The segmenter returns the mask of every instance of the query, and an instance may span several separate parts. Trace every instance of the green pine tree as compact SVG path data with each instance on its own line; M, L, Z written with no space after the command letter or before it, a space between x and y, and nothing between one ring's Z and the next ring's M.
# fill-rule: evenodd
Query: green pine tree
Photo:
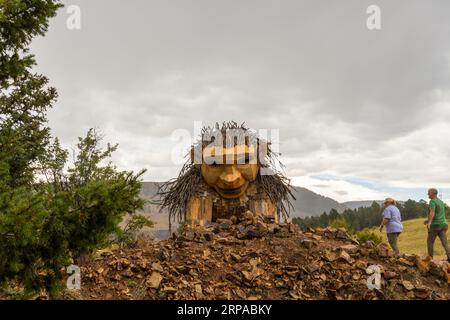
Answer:
M91 129L84 138L80 138L75 163L68 163L68 152L62 148L57 138L52 141L47 122L47 112L57 100L57 91L48 85L48 78L32 72L35 61L28 48L33 38L38 35L44 35L47 30L49 21L61 6L57 0L0 0L0 285L16 279L29 293L44 288L55 294L61 286L64 274L60 271L79 257L92 251L103 244L112 233L118 231L118 225L125 215L143 207L144 202L139 196L143 171L136 173L119 171L107 160L118 147L109 145L101 149L101 136Z

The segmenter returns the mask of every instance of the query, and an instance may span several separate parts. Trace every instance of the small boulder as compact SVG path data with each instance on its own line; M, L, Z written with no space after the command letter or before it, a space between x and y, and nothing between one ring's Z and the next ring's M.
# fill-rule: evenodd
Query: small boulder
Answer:
M340 254L338 259L342 261L344 261L350 264L352 264L354 262L354 258L353 260L350 255L344 250L342 250Z
M359 249L357 245L351 244L347 244L349 245L344 245L340 247L340 249L345 251L351 254L355 254L357 253Z
M147 287L155 289L158 289L162 280L163 280L163 276L158 272L153 272L150 277L146 282Z

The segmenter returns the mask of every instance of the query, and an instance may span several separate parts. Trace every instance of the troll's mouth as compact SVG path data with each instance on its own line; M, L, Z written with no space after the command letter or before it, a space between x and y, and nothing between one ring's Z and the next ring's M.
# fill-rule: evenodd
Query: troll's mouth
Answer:
M243 188L242 189L242 185L241 187L230 189L225 189L218 187L217 187L220 192L227 195L237 195L241 193Z
M218 193L222 195L222 196L226 198L229 197L229 198L238 197L243 194L243 193L246 189L248 185L248 182L247 182L235 188L223 188L217 185L215 187Z

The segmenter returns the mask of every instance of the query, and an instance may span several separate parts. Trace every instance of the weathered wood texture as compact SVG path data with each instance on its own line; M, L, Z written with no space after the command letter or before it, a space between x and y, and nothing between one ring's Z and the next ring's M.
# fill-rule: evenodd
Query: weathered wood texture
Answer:
M249 210L255 214L267 217L276 222L279 220L279 215L276 207L265 193L261 189L258 193L255 186L251 185L243 196L237 199L225 199L221 197L213 190L201 192L203 193L194 197L189 201L186 212L186 222L191 225L204 225L210 222L216 221L218 219L228 219L233 215L238 217L242 214Z

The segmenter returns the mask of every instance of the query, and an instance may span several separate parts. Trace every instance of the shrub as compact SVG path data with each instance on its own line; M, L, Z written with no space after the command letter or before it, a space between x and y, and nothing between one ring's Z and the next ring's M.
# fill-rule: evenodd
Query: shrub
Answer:
M143 215L137 214L132 216L126 224L123 230L117 231L118 238L117 240L120 245L125 246L129 246L135 243L137 239L137 233L145 227L151 228L155 224L149 219Z
M100 137L94 130L90 130L85 138L80 138L77 157L73 167L64 173L67 153L62 150L57 140L48 151L46 159L40 163L40 173L45 179L28 187L8 188L0 193L0 282L15 279L19 280L26 290L35 291L43 287L55 293L60 289L62 275L60 270L82 255L88 254L106 243L109 236L113 233L120 233L119 224L126 214L132 214L143 207L144 200L140 198L140 178L144 171L138 173L117 171L111 164L101 165L116 148L108 145L106 149L99 148ZM152 224L138 216L133 218L129 233L142 225Z
M344 218L340 217L333 220L329 223L329 227L330 226L337 229L339 228L343 228L348 229L348 224Z
M184 221L180 223L177 229L177 234L182 234L186 229L187 224L186 223L185 221Z
M380 244L382 241L382 237L371 230L367 228L364 229L356 233L356 238L362 243L369 241L373 241L376 244Z

